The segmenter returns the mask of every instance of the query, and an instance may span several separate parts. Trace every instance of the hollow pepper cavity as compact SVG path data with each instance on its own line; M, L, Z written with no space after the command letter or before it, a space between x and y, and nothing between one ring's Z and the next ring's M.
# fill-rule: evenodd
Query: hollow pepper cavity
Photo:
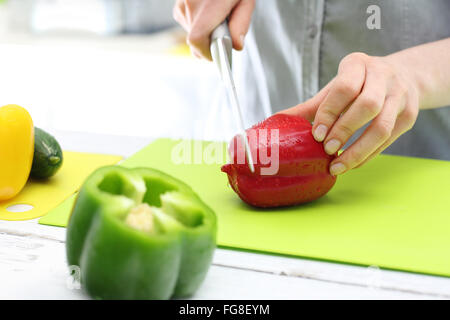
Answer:
M282 114L277 114L246 130L250 148L255 162L255 172L251 172L247 166L243 146L238 136L235 136L230 144L229 152L232 161L222 167L222 171L227 173L230 185L243 201L253 206L260 207L273 207L294 205L314 200L326 194L335 183L336 177L329 174L329 165L336 155L329 155L324 151L323 144L316 141L311 132L312 126L307 120L298 116ZM268 167L276 167L276 171L271 173Z
M129 169L117 166L109 166L96 170L83 184L73 208L67 229L66 250L69 265L78 266L81 272L81 282L85 289L92 297L100 299L164 299L190 296L197 290L205 277L211 262L216 243L216 218L214 212L184 183L162 172L147 168Z

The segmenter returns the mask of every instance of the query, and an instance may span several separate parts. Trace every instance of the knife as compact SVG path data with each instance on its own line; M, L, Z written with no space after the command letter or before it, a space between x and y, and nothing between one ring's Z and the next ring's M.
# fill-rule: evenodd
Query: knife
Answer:
M254 164L246 133L241 110L238 98L232 73L232 41L228 26L228 21L226 20L221 24L212 32L210 49L212 58L220 72L222 80L225 85L233 107L233 112L238 129L240 137L244 146L248 166L251 172L254 173Z

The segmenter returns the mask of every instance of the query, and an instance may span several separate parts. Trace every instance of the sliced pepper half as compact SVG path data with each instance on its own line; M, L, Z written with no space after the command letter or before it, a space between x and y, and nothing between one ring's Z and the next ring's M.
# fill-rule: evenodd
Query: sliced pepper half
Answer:
M164 299L190 296L197 290L205 277L211 262L216 243L217 224L214 212L184 183L162 172L147 168L129 169L117 166L108 166L97 170L86 180L80 191L72 211L67 230L66 251L69 265L79 266L81 273L81 280L85 289L92 297L100 299Z

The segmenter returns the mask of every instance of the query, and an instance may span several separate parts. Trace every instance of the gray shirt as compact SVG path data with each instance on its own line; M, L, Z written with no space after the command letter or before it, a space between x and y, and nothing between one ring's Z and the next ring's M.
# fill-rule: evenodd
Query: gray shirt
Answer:
M297 104L313 96L336 75L339 62L347 54L357 51L380 56L385 55L420 44L450 37L450 0L387 0L381 1L357 0L257 0L251 28L246 38L246 49L235 60L239 67L235 68L240 97L248 125L261 120L273 113ZM450 160L450 108L445 107L436 109L421 111L414 128L402 136L384 152L388 153ZM380 8L381 29L369 29L366 23L371 13L367 13L367 8L374 3Z

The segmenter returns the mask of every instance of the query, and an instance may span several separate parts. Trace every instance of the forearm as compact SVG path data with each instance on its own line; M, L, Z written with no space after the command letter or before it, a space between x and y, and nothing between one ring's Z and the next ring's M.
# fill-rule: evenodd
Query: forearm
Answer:
M417 88L417 92L419 100L420 109L425 109L441 107L450 105L450 38L421 45L397 52L385 57L386 60L403 69Z

